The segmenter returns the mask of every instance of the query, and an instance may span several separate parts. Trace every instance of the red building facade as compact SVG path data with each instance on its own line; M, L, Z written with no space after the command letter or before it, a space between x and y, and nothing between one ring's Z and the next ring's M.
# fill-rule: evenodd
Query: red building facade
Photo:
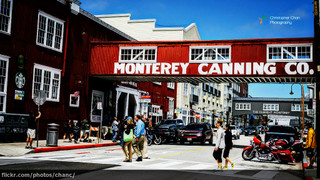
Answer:
M41 107L42 116L40 122L40 138L44 139L46 135L47 123L56 123L60 125L60 138L63 134L62 129L65 120L73 119L78 120L89 115L90 111L89 106L91 99L91 94L89 86L89 65L88 63L90 46L89 42L94 40L119 41L135 40L125 34L102 22L89 13L79 8L81 3L76 1L52 0L45 1L37 0L26 1L20 0L9 0L5 7L1 7L1 12L6 14L6 19L1 17L0 42L0 55L2 76L1 81L0 103L2 116L4 119L0 124L0 135L5 133L9 136L14 136L10 133L17 130L23 134L25 130L25 121L18 123L20 119L12 118L6 119L7 114L21 115L30 113L30 111L37 112L37 107L33 100L34 95L40 90L46 91L47 100ZM72 105L71 99L76 91L80 98ZM13 124L17 124L16 130L13 129Z

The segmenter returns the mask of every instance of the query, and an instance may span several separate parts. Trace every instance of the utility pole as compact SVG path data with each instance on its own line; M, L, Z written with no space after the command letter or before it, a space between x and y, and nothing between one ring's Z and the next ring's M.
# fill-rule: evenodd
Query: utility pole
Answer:
M320 93L320 64L319 51L320 49L319 44L320 38L319 33L320 29L319 24L319 0L315 0L313 1L314 9L314 34L313 53L313 60L316 66L315 72L316 80L316 86L315 90L316 94L316 122L315 120L316 128L315 126L316 132L316 141L319 143L320 141L320 103L319 99ZM320 170L317 166L317 176L319 179L320 175ZM317 160L317 164L320 164L320 160L319 155L316 156L318 156ZM317 150L317 152L320 152L320 147L318 143Z

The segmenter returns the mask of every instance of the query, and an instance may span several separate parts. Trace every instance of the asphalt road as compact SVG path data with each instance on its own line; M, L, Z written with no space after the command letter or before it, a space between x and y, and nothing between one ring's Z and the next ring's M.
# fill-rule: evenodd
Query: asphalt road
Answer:
M280 164L276 162L260 162L255 159L251 161L244 161L241 156L242 150L249 143L253 136L241 136L240 140L234 140L235 147L230 152L229 158L236 164L233 170L216 171L217 164L212 155L214 146L208 144L204 145L198 144L187 144L183 145L170 143L169 144L153 145L148 147L148 156L152 159L146 159L141 162L135 161L137 155L134 155L133 162L129 163L122 162L125 158L120 146L115 146L85 149L29 154L19 157L0 157L0 167L1 173L15 171L31 172L35 173L42 172L55 173L59 172L70 173L74 173L73 179L99 179L105 177L110 177L107 179L121 179L127 177L131 179L151 179L206 179L214 177L231 179L235 178L240 179L281 179L284 177L292 179L301 179L303 175L301 169L301 163L289 164ZM59 178L70 177L68 176L56 177ZM3 178L7 174L1 174Z

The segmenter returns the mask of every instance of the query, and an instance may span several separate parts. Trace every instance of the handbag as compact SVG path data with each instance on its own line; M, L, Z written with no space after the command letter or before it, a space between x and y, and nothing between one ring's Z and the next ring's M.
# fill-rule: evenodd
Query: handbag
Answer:
M131 129L129 134L128 135L125 131L123 136L124 142L128 142L133 140L133 129Z

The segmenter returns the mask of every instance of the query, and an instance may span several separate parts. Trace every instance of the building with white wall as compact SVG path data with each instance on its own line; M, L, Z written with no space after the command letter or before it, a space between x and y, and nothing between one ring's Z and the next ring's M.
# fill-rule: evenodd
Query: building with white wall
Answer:
M231 108L232 104L231 99L232 95L231 84L227 83L218 84L216 83L202 83L194 82L194 84L186 83L177 83L176 109L173 109L174 106L170 105L169 112L174 112L176 117L183 120L187 124L194 122L206 121L212 123L219 118L226 120L229 112L231 118ZM193 23L186 27L174 27L162 28L156 27L156 20L154 19L130 20L131 14L115 14L111 15L97 15L96 17L136 39L139 41L161 41L168 40L172 41L191 40L201 40L196 24Z

